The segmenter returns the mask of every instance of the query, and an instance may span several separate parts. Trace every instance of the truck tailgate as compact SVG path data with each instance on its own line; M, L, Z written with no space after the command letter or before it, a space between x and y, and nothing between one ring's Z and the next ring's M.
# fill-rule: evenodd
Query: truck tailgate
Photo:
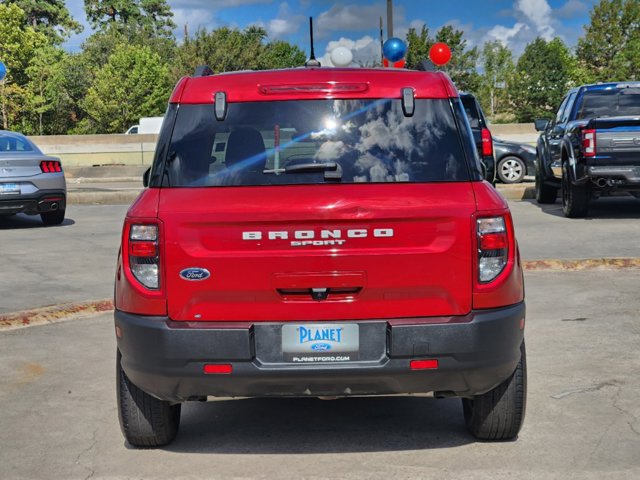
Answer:
M621 166L640 166L640 117L611 117L607 118L597 118L590 121L587 128L592 128L596 130L596 156L592 163L594 165Z

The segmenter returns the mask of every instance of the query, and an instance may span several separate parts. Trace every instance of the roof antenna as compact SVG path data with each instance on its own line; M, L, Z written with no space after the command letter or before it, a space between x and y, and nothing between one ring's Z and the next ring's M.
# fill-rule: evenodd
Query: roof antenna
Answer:
M310 39L310 57L305 63L305 67L320 67L321 63L315 58L314 48L313 31L313 22L312 17L309 17Z

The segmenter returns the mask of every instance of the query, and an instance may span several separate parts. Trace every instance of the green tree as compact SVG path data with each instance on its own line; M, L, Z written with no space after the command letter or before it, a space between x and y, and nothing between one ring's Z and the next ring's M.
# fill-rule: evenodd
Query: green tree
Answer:
M406 66L410 69L416 69L422 61L429 59L429 50L434 43L429 34L429 29L424 25L423 25L419 34L414 27L409 28L406 38L407 47L406 62Z
M135 25L149 31L156 36L173 37L173 30L176 26L172 19L173 13L166 0L85 0L85 9L89 22L95 30L107 30L113 28L119 29L127 25Z
M601 0L592 10L590 16L590 22L585 28L585 35L579 39L576 52L580 65L587 73L590 81L605 81L640 80L640 2L636 0Z
M87 133L122 133L132 124L138 122L140 117L160 115L164 113L171 90L168 68L162 61L159 56L148 47L122 45L117 47L104 66L96 74L94 81L81 105L88 115L78 127L79 131Z
M517 63L514 79L510 89L511 102L515 108L517 122L530 122L539 117L550 117L555 111L569 88L575 84L572 75L575 71L574 60L566 46L558 37L547 43L544 39L538 38L527 46Z
M501 116L507 115L510 110L509 106L508 89L512 79L515 67L511 50L498 41L485 42L482 51L481 59L483 70L481 77L481 85L478 91L478 95L484 109L494 121Z
M71 17L69 10L66 7L64 0L4 0L4 2L0 1L0 3L10 4L14 4L20 7L25 13L25 25L32 26L35 30L45 34L50 41L55 44L60 44L73 33L80 33L83 29L81 24Z
M7 76L0 87L0 115L2 119L2 127L7 130L11 125L19 124L25 102L26 91L24 87L29 79L26 70L36 52L47 44L47 38L41 33L36 31L30 26L26 26L26 16L23 10L16 5L11 5L0 4L0 58L7 67Z
M304 65L306 58L306 54L297 46L284 41L274 41L265 45L259 59L259 69L266 69L289 68Z
M452 26L445 25L436 32L435 38L430 37L428 28L423 25L419 35L413 27L409 29L406 39L408 45L406 59L408 68L416 68L420 62L429 58L429 52L434 43L440 42L448 44L452 54L451 59L445 66L437 66L436 70L446 71L459 89L475 92L480 86L480 77L476 69L479 53L477 48L467 49L467 42L463 38L464 32L453 28Z

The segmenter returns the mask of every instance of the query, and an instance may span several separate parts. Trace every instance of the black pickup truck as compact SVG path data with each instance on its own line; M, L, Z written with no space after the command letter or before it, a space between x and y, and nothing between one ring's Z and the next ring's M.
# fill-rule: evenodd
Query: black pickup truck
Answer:
M553 120L541 119L536 120L536 129L542 132L537 142L536 199L539 203L554 203L561 188L564 214L568 217L583 217L587 215L590 200L615 191L627 192L640 199L640 82L625 82L587 85L572 89L566 96Z

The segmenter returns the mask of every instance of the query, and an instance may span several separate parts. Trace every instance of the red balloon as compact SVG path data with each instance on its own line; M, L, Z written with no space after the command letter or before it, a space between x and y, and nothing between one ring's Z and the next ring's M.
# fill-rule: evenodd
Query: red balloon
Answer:
M431 60L434 64L439 65L445 65L451 58L451 51L447 44L443 43L435 43L431 48L429 54Z

